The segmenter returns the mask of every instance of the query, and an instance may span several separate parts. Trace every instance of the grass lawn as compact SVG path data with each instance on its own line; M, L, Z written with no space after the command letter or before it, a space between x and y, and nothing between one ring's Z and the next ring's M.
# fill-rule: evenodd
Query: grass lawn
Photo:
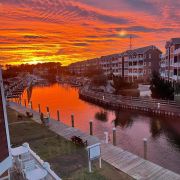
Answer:
M52 168L60 177L64 179L83 180L103 180L107 179L116 180L128 180L132 178L121 172L117 170L113 167L103 161L101 170L98 166L98 162L93 162L93 173L88 173L87 153L85 149L81 147L75 145L71 142L66 140L62 137L49 130L49 129L41 125L34 122L30 119L26 117L19 119L17 117L18 113L14 110L7 108L9 125L10 132L11 144L14 146L22 145L22 143L27 142L30 144L31 149L37 153L43 160L49 162Z

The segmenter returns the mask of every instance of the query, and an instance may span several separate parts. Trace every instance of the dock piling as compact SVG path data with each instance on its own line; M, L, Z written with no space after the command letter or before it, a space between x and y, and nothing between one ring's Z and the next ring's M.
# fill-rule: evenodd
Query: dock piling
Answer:
M114 126L113 131L113 145L116 146L116 128Z
M41 107L39 103L38 106L38 112L41 113Z
M33 109L33 105L31 100L30 103L30 109Z
M26 99L24 99L24 103L25 107L27 106L26 101Z
M46 107L47 115L50 119L50 111L48 106Z
M147 159L147 139L145 138L143 139L144 151L144 159Z
M57 111L57 118L59 122L60 120L60 113L58 109Z
M108 132L104 132L105 136L105 143L108 144Z
M74 127L74 114L71 114L71 119L72 127Z
M93 135L93 124L92 119L89 123L90 129L90 135Z

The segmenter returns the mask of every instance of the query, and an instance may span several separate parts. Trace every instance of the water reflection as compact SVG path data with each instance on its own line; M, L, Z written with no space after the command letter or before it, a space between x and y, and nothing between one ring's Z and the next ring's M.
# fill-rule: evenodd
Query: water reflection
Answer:
M107 117L107 112L105 111L99 111L101 112L96 112L95 114L95 118L98 120L106 122L108 120Z
M71 119L70 119L72 112L75 116L75 126L83 131L89 132L89 121L93 119L94 134L101 138L104 138L104 131L108 131L111 135L112 129L115 124L117 131L117 141L118 145L125 149L138 155L142 155L143 151L142 140L144 137L148 138L148 156L149 160L180 173L180 166L179 168L180 160L180 123L179 119L169 119L153 116L146 114L129 111L122 110L118 111L111 111L87 102L80 100L78 93L78 89L65 85L54 84L49 86L35 86L26 93L25 93L23 98L33 101L33 108L38 109L38 104L41 104L41 110L46 114L46 106L49 106L51 115L55 119L57 119L57 110L60 110L60 120L66 124L71 125Z
M133 125L133 120L134 122L132 115L131 117L130 113L126 112L115 111L115 120L114 118L113 122L115 126L115 127L120 126L122 129L130 127L129 128Z

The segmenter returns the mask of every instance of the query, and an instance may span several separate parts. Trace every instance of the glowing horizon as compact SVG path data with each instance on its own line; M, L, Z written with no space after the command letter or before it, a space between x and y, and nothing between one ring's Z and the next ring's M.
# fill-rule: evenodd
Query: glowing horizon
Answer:
M121 52L129 48L129 37L132 36L132 44L133 48L150 45L154 45L163 50L166 41L171 38L179 36L180 22L180 12L178 11L180 7L180 3L174 0L170 1L154 0L150 1L144 0L139 1L129 0L113 0L110 2L107 0L100 1L96 0L31 0L26 1L10 0L0 0L0 21L1 25L0 30L1 33L0 38L0 64L17 64L28 63L33 64L41 62L60 62L64 65L83 60Z

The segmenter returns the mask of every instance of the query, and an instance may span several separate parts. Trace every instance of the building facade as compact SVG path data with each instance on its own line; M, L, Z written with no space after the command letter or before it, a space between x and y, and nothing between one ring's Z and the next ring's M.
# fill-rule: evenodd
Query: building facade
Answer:
M160 69L160 73L161 77L168 81L175 82L180 81L180 38L173 38L166 42L165 49L166 49L165 54L162 54L161 56Z
M160 63L160 59L161 51L157 48L154 46L146 46L148 47L144 47L132 50L129 50L121 53L104 56L101 57L96 59L83 61L71 64L68 68L71 73L78 74L83 74L88 68L88 67L93 65L96 66L100 67L103 71L105 75L114 74L115 76L119 76L123 77L129 81L134 81L138 80L147 81L150 77L151 76L153 71L159 71Z
M128 62L128 74L127 76L129 81L133 81L131 82L138 80L147 81L151 78L153 71L154 71L158 72L160 67L160 59L161 51L157 48L154 46L146 46L148 47L144 47L132 50L127 51L127 57L125 61L127 64Z

